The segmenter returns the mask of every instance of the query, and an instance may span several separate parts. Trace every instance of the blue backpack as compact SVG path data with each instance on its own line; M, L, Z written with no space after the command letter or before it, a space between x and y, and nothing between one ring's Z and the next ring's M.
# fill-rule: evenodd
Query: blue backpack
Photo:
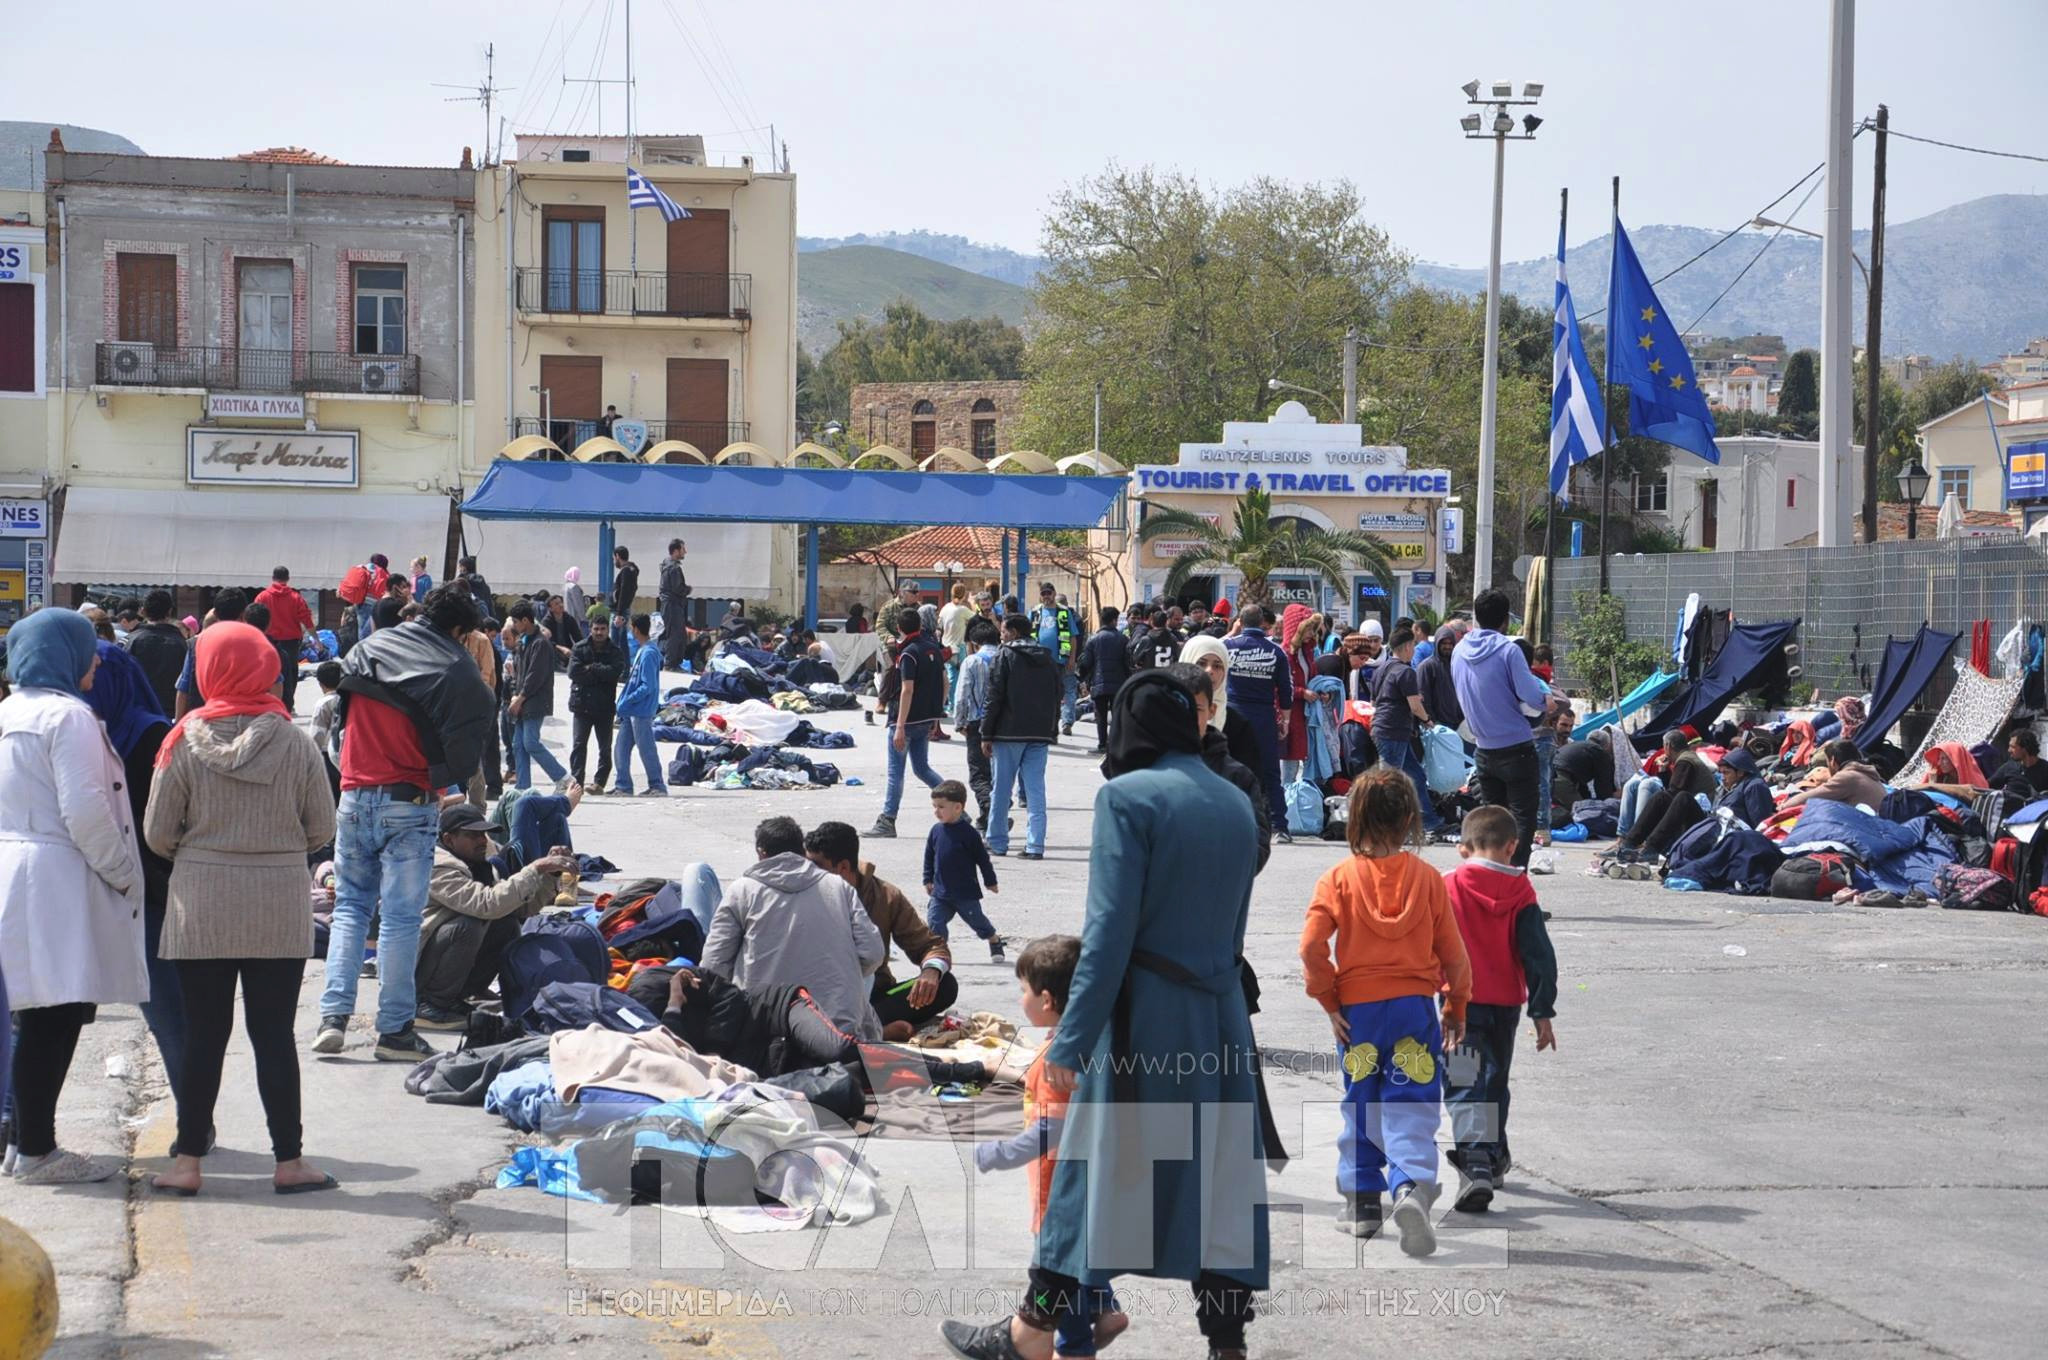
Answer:
M660 1022L640 1001L617 989L601 983L575 982L549 982L536 993L522 1018L528 1034L545 1034L597 1025L609 1030L630 1033L657 1027Z
M1297 780L1285 787L1287 832L1291 835L1306 836L1321 836L1325 823L1323 794L1316 785L1306 780Z
M504 1019L518 1026L540 990L549 983L562 982L605 983L609 973L609 957L604 939L593 926L565 917L540 916L526 921L519 936L506 947L500 972Z

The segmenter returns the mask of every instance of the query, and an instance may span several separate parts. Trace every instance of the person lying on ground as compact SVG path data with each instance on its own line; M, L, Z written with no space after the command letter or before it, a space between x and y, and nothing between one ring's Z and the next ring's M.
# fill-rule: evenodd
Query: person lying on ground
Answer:
M562 846L509 875L501 876L489 859L496 848L489 839L490 823L479 809L465 800L443 807L420 936L415 978L417 1029L458 1032L467 1026L470 998L486 995L498 978L506 948L519 936L523 923L551 901L560 875L577 869L576 857Z
M1853 742L1839 739L1827 743L1822 752L1828 774L1824 782L1814 787L1794 793L1779 804L1780 813L1792 810L1811 800L1833 801L1875 809L1881 804L1888 790L1875 768L1862 760L1861 753Z

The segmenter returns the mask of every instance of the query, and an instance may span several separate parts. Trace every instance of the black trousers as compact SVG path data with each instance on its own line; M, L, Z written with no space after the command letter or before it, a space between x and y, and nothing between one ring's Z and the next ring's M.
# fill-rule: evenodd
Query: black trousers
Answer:
M880 1022L885 1026L900 1020L918 1025L945 1012L958 999L959 985L953 974L949 971L943 973L933 1000L923 1007L912 1007L907 998L914 979L897 983L895 989L884 991L878 979L871 988L871 1004Z
M1247 1325L1255 1318L1252 1288L1214 1271L1204 1271L1191 1282L1199 1330L1212 1350L1243 1350ZM1028 1326L1041 1331L1053 1331L1063 1316L1080 1308L1084 1288L1075 1278L1034 1265L1029 1269L1029 1284L1016 1315Z
M973 720L964 724L961 730L967 747L968 785L978 803L977 825L985 830L992 803L993 778L991 759L983 752L980 720Z
M258 1090L265 1110L274 1156L280 1164L302 1156L300 1073L293 1029L306 960L295 958L176 960L186 1008L186 1047L183 1089L177 1093L179 1150L208 1147L227 1046L233 1027L236 986L241 985L245 1026L254 1055Z
M22 1158L45 1156L56 1149L55 1112L83 1027L95 1017L96 1007L89 1003L69 1003L21 1010L14 1017L17 1028L12 1071L17 1143Z
M1110 711L1114 698L1114 694L1091 694L1093 716L1098 736L1097 751L1106 751L1108 735Z
M271 639L280 659L281 669L281 699L288 710L294 709L295 692L299 677L300 640L295 638L289 641Z
M1451 1160L1463 1169L1498 1174L1511 1158L1506 1132L1510 1095L1509 1083L1521 1006L1468 1002L1465 1035L1459 1047L1446 1053L1444 1100L1451 1118L1456 1146Z
M1509 747L1497 749L1480 748L1475 755L1475 774L1477 790L1483 802L1505 807L1514 815L1518 833L1513 863L1524 868L1528 864L1536 826L1539 795L1539 766L1534 740Z
M1681 834L1709 816L1691 793L1675 793L1668 789L1656 791L1644 805L1623 841L1625 845L1657 855L1666 854Z
M455 913L444 913L421 931L415 974L416 1004L450 1010L459 1009L468 997L485 994L499 974L506 948L519 936L524 918L515 914L491 922Z
M496 797L502 793L504 764L501 749L498 722L492 722L485 733L480 765L486 791L489 796Z
M612 771L612 753L615 718L611 712L600 716L572 715L572 743L569 764L571 773L577 783L585 783L586 744L594 732L597 739L597 761L596 788L608 788Z

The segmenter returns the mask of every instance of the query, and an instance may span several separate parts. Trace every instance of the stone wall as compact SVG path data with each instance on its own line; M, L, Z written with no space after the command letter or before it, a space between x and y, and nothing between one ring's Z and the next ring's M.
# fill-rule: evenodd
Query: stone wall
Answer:
M973 424L976 420L994 420L994 457L1015 449L1013 435L1026 383L1018 379L971 382L864 383L852 389L850 404L851 433L868 444L886 443L909 453L913 448L913 426L928 420L934 426L934 448L952 446L974 453ZM930 416L912 414L920 401L929 401L933 409ZM976 401L989 401L994 411L974 412Z

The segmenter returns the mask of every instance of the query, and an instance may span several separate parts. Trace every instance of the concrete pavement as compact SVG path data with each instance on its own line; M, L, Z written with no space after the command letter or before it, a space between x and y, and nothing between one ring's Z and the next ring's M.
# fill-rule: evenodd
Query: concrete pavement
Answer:
M1300 990L1294 943L1311 886L1340 846L1279 846L1257 889L1248 955L1265 981L1259 1031L1287 1138L1301 1159L1275 1182L1276 1212L1274 1289L1251 1336L1260 1356L1392 1355L1455 1348L1481 1356L1812 1356L1861 1360L2038 1354L2047 1323L2039 1226L2048 1191L2033 1154L2048 1113L2040 1007L2048 922L2023 916L1800 906L1583 878L1586 850L1566 849L1563 874L1539 881L1564 974L1556 1053L1519 1053L1513 1119L1517 1174L1484 1219L1446 1218L1440 1256L1415 1266L1384 1242L1359 1249L1333 1232L1327 1025ZM893 1212L858 1228L723 1241L660 1209L601 1214L529 1191L488 1188L522 1136L480 1110L428 1105L402 1092L402 1067L372 1063L365 1048L304 1063L307 1155L346 1182L339 1194L276 1198L246 1044L232 1050L206 1193L194 1201L154 1198L139 1178L162 1166L172 1121L148 1036L133 1008L109 1007L83 1043L59 1120L68 1146L133 1153L136 1181L58 1192L0 1184L0 1211L43 1241L63 1279L62 1357L640 1355L745 1357L938 1355L937 1316L997 1316L1014 1296L1030 1253L1022 1178L975 1181L948 1145L872 1143ZM860 745L827 756L866 786L784 794L682 790L666 802L589 799L574 820L579 847L608 854L631 877L706 860L728 881L752 862L751 827L767 814L868 825L881 804L882 730L835 714ZM1095 763L1079 736L1052 753L1051 841L1045 862L1000 861L1005 888L990 913L1015 938L1079 928ZM1139 1323L1113 1353L1144 1357L1201 1353L1184 1289L1125 1281L1120 1293ZM958 936L963 1009L1016 1010L1013 975ZM899 840L866 846L886 877L915 889L928 804L909 797ZM300 1031L311 1034L320 972L309 966ZM971 1186L971 1221L954 1222L953 1186ZM965 772L956 743L934 751L942 773Z

